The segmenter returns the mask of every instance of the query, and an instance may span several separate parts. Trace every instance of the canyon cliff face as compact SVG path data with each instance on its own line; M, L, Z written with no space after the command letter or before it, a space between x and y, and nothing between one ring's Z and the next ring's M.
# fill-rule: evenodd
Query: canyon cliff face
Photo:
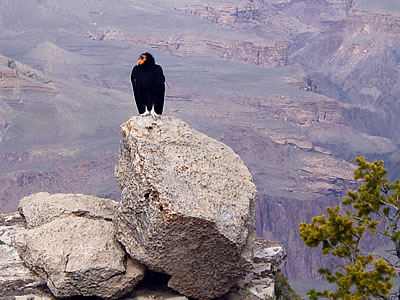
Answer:
M399 177L399 75L398 68L400 48L398 31L399 5L375 0L341 0L315 1L308 0L240 1L140 1L87 1L69 0L63 4L52 1L26 1L23 5L15 1L5 0L0 3L1 70L0 87L0 211L15 212L19 198L44 190L54 193L82 193L117 199L121 196L113 175L113 169L118 160L119 125L136 111L129 80L130 71L140 53L150 51L164 68L168 84L166 98L165 115L179 117L198 130L225 143L241 156L251 172L258 190L257 233L261 236L279 241L286 246L289 258L287 273L291 278L316 277L315 270L322 265L321 256L305 247L298 236L298 224L324 212L324 206L338 204L349 188L353 188L354 157L363 154L369 159L384 159L392 177Z
M372 135L376 135L398 139L398 107L396 103L400 74L398 70L399 54L399 14L395 8L391 11L383 5L375 10L367 3L357 2L349 13L345 21L331 26L328 30L319 33L310 38L305 46L295 50L292 56L293 61L298 62L308 69L319 88L319 93L334 97L341 101L359 106L358 111L352 110L346 119L356 128L364 131ZM369 114L371 119L359 118ZM314 49L319 49L318 53ZM380 127L377 122L381 123Z
M228 34L222 38L218 36L208 35L195 36L191 33L178 37L169 38L159 32L151 33L151 36L143 39L141 35L133 34L124 28L105 27L100 29L96 32L89 32L85 37L96 40L117 40L145 44L154 48L167 52L175 56L182 57L180 56L200 55L205 57L212 56L224 59L232 59L252 64L260 65L266 67L278 67L287 65L289 61L287 54L288 45L281 41L270 41L247 39L245 41L233 39Z

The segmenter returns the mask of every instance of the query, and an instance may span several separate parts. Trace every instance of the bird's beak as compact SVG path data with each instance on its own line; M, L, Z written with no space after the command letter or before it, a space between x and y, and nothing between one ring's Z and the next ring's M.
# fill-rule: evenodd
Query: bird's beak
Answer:
M147 56L145 55L141 55L137 62L137 65L141 65L144 64L147 58Z

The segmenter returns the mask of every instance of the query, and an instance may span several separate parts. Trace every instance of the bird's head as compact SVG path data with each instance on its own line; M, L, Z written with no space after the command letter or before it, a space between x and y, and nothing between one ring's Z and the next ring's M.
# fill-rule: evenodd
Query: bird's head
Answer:
M137 64L138 66L143 65L154 65L155 63L155 61L152 55L151 54L146 52L147 53L142 53L137 61Z

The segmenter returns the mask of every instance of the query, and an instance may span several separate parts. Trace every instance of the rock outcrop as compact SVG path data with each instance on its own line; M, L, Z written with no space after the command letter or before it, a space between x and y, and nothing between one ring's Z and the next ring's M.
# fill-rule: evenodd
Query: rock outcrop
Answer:
M282 246L255 237L255 209L256 189L248 170L239 157L229 147L194 130L178 118L164 117L155 121L151 118L134 117L122 125L123 138L121 143L120 160L114 172L122 190L122 199L119 204L111 200L78 194L50 194L45 192L33 194L20 200L19 214L0 216L0 268L5 270L0 275L0 294L11 297L20 296L24 299L53 299L53 297L96 296L105 299L182 299L257 300L268 299L275 296L275 275L285 265L286 253ZM145 273L146 267L155 272Z
M249 271L252 244L255 237L254 211L256 196L256 190L249 171L240 158L227 146L196 131L177 118L165 117L155 122L150 118L134 117L122 125L123 138L121 142L120 157L115 173L118 182L122 190L122 198L117 210L115 221L117 238L123 244L130 255L153 270L171 275L168 285L182 294L200 299L210 299L227 293L232 286Z
M256 300L273 299L275 296L275 274L285 266L286 260L286 253L283 247L276 243L264 240L258 237L252 245L252 253L250 261L251 267L250 271L247 274L224 298L228 300Z
M40 71L29 66L4 56L0 54L0 94L9 94L25 92L30 91L42 92L47 93L56 93L58 92L54 84L45 74Z
M13 237L13 245L27 265L45 281L53 294L57 297L67 297L76 295L91 296L96 296L109 299L117 298L131 291L144 276L145 267L128 257L119 243L115 240L114 227L111 218L117 204L111 200L103 199L91 196L68 194L51 195L46 192L32 195L21 200L19 210L26 218L28 229L22 231Z
M24 263L20 258L16 250L11 243L11 237L24 230L24 219L17 213L6 215L0 215L0 295L5 297L34 292L37 296L40 292L40 289L45 288L46 282L26 267Z

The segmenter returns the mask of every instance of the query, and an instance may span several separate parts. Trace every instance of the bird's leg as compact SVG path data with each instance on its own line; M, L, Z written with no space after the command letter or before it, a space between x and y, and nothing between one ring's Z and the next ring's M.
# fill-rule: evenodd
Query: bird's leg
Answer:
M141 114L139 114L143 117L150 115L150 113L147 109L147 106L145 109L145 112Z

